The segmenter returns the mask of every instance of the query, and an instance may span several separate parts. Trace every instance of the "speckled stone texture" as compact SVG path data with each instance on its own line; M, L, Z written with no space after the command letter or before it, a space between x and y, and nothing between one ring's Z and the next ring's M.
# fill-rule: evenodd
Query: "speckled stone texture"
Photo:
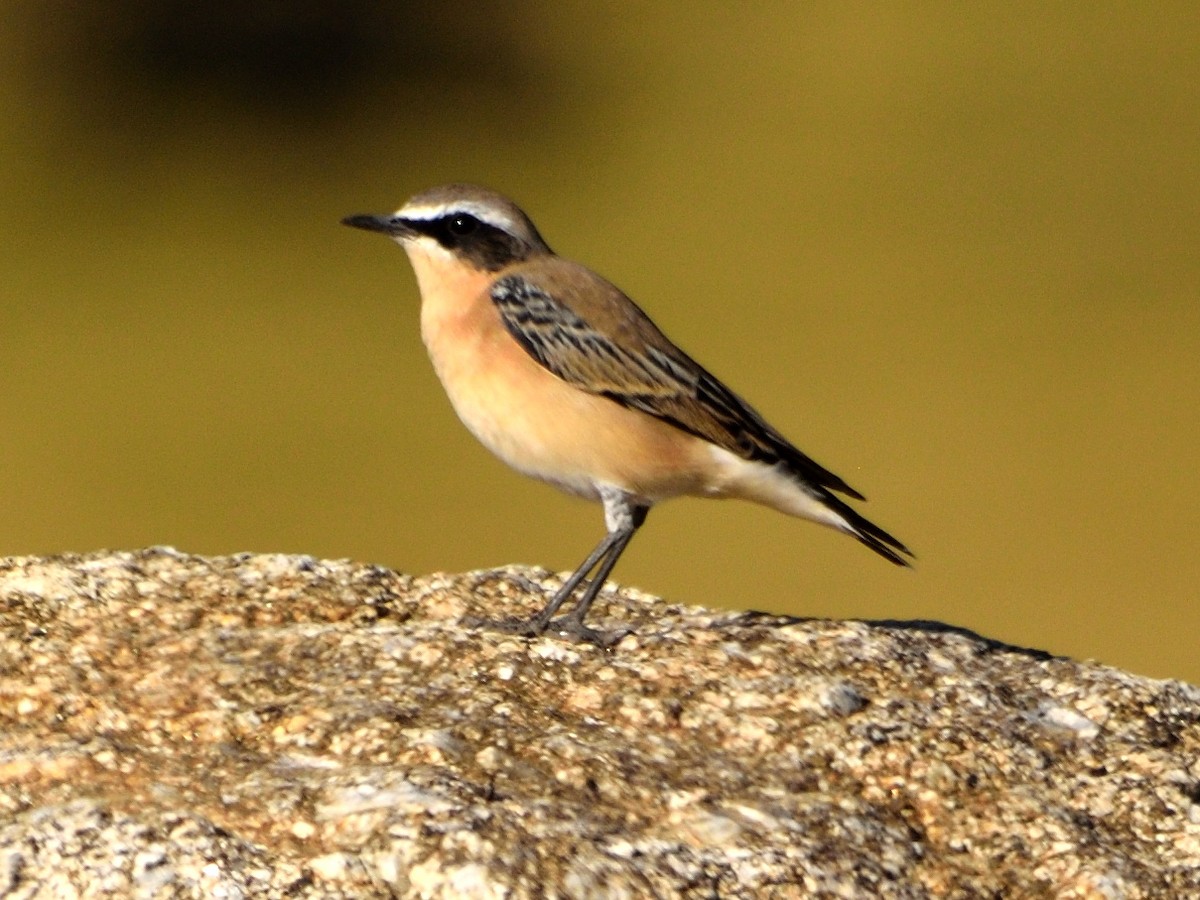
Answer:
M1200 690L1001 645L936 624L801 621L672 605L636 591L606 589L594 612L598 624L637 630L608 650L549 636L530 640L477 627L471 620L536 610L559 578L530 568L414 578L372 566L274 554L204 558L158 548L138 552L0 560L0 895L7 897L1066 897L1200 897Z

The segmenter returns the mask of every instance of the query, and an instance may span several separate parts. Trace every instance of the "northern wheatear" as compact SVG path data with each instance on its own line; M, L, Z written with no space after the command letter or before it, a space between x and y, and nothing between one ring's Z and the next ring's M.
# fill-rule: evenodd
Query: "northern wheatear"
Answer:
M856 512L832 492L863 500L863 496L797 449L743 400L671 342L627 295L586 267L556 256L521 209L502 195L479 187L455 183L419 193L392 215L350 215L343 224L387 234L407 251L421 294L421 333L437 374L461 420L485 446L513 468L604 506L607 535L539 612L519 628L524 634L544 633L558 609L595 569L573 610L555 622L555 628L595 642L604 638L583 624L590 605L653 504L680 495L745 499L844 531L896 565L912 554L900 541Z

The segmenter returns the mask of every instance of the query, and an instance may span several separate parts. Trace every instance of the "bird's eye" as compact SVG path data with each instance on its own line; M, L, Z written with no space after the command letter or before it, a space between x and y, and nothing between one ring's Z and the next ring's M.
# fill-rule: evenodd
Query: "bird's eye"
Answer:
M478 220L472 216L464 214L460 214L449 217L447 224L447 228L451 235L458 237L462 237L467 236L475 232L480 224Z

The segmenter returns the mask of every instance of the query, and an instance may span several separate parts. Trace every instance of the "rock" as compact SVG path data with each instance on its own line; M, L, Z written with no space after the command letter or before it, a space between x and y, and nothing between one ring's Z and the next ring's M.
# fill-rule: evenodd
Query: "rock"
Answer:
M74 896L187 897L835 897L1022 896L1152 898L1200 896L1200 690L999 644L937 623L806 621L678 606L629 589L605 589L593 615L636 631L608 650L555 637L522 638L463 623L535 611L560 578L521 568L416 578L371 566L273 554L204 558L158 548L138 552L0 560L0 896L19 898Z

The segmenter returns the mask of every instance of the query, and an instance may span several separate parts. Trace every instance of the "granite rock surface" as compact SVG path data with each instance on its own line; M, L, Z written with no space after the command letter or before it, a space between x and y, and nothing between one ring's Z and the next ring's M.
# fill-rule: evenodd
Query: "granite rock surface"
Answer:
M526 567L417 578L366 565L281 555L194 556L156 547L136 552L0 560L0 896L9 897L1071 897L1200 897L1200 690L1007 646L934 623L798 620L674 605L630 589L606 588L593 612L598 624L636 630L606 650L552 635L529 640L489 629L478 621L535 611L560 577Z

